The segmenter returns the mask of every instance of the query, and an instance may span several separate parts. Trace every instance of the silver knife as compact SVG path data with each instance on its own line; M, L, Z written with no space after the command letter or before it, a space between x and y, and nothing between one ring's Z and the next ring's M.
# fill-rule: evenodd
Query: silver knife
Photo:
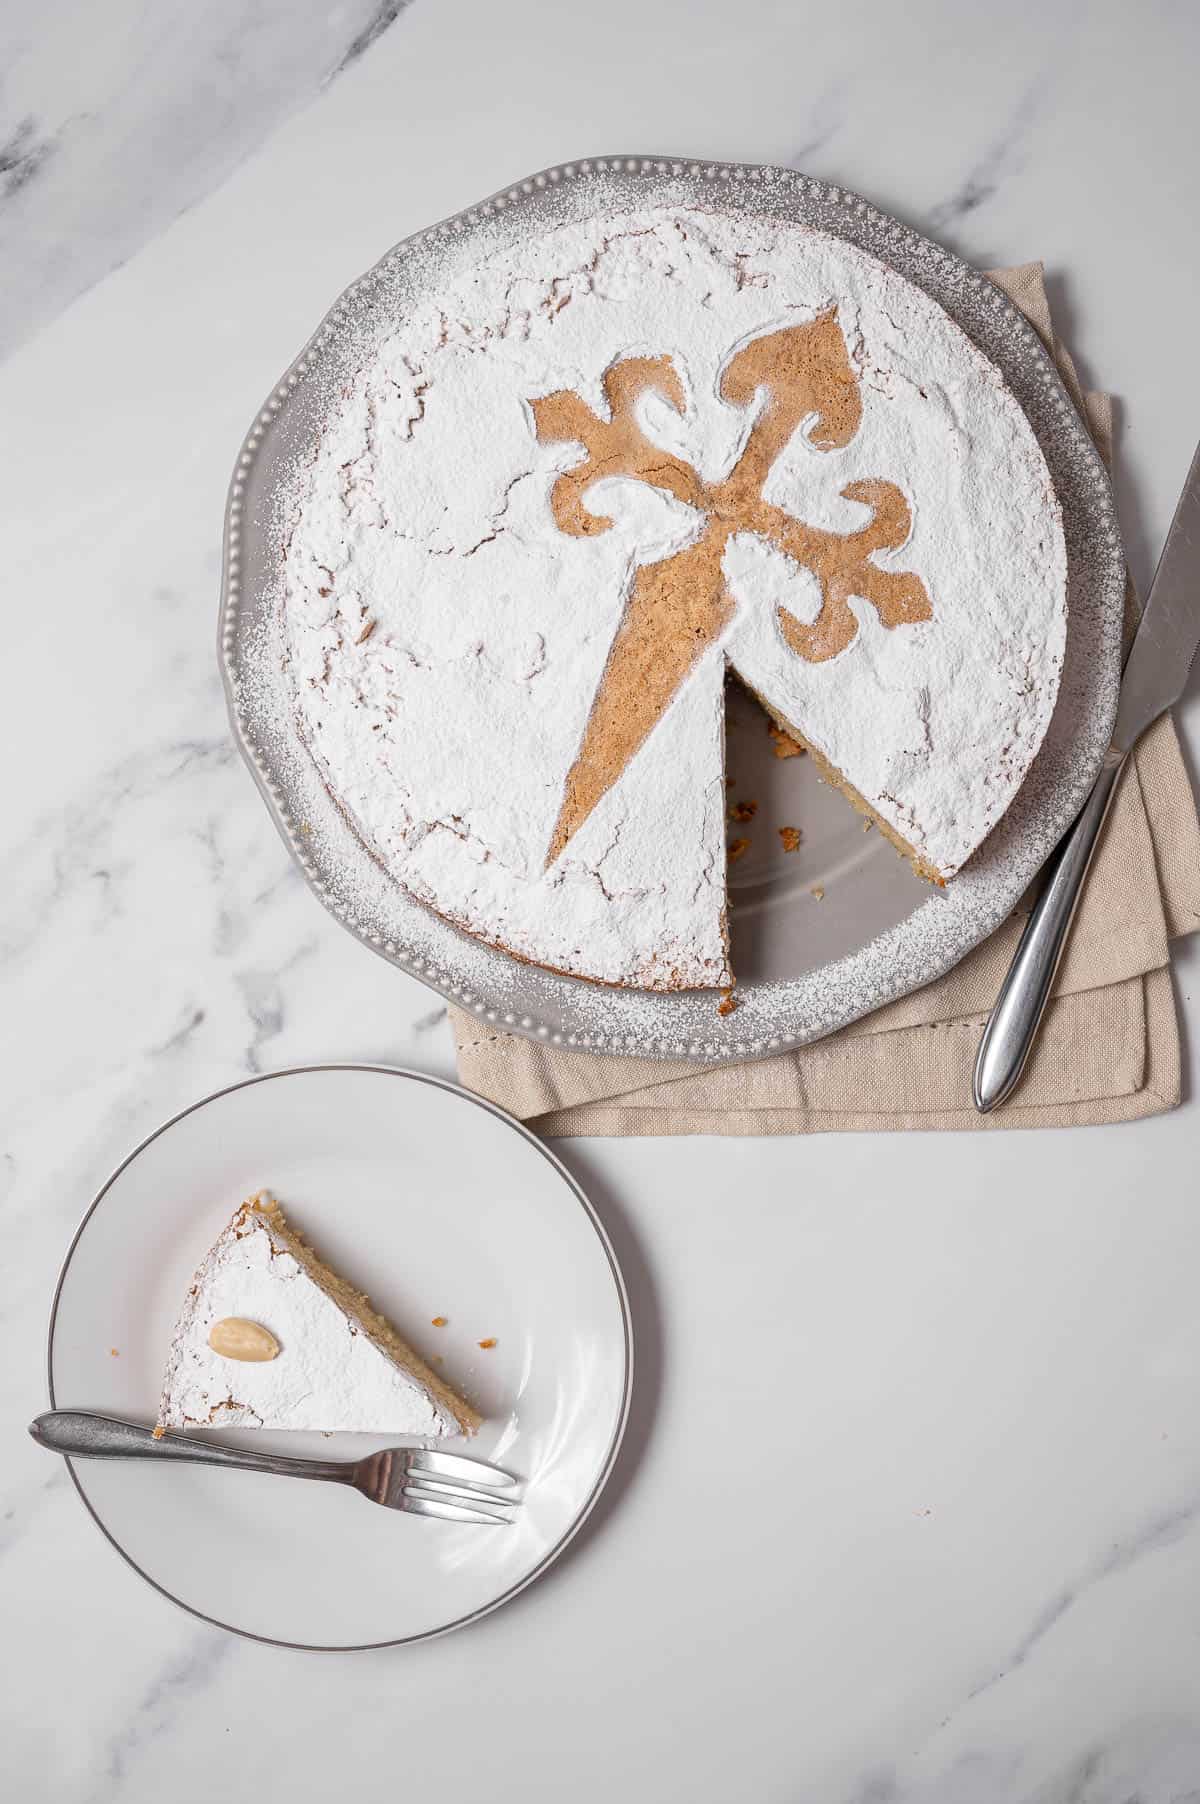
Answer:
M1125 763L1140 735L1182 695L1200 634L1200 450L1198 446L1161 555L1135 640L1124 668L1112 745L1083 811L1047 862L1045 884L1033 909L981 1039L975 1067L973 1089L976 1109L986 1114L1007 1100L1018 1082L1042 1018L1100 832Z

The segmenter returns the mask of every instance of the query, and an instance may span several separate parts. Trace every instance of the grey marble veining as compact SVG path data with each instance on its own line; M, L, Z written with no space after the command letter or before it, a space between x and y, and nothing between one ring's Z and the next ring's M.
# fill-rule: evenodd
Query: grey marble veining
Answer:
M1028 140L1033 127L1053 101L1054 83L1048 73L1044 72L1030 82L996 133L973 161L953 191L929 209L925 217L927 229L935 238L956 230L971 216L986 206L999 192L1004 181L1024 165L1028 154Z
M611 0L602 15L514 0L166 5L59 3L0 17L0 542L5 546L4 881L0 925L0 1224L0 1619L11 1666L0 1692L0 1794L37 1804L130 1804L274 1796L315 1803L353 1779L356 1797L478 1797L482 1774L495 1804L681 1797L711 1804L1196 1804L1200 1797L1200 1355L1195 1101L1163 1121L1069 1135L569 1145L564 1151L614 1230L639 1308L638 1457L569 1559L527 1595L468 1633L401 1654L322 1660L236 1642L169 1608L107 1548L60 1469L23 1435L44 1400L44 1321L59 1262L87 1200L134 1143L191 1100L261 1069L341 1057L453 1070L441 1001L367 953L326 916L296 876L228 739L213 647L223 492L241 431L335 293L397 238L540 165L625 146L792 164L862 191L981 263L1044 258L1087 377L1120 392L1125 525L1145 582L1200 426L1180 342L1200 298L1194 213L1196 13L1174 4L912 5ZM735 1430L746 1448L769 1447L779 1481L753 1519L713 1497L712 1437ZM1175 966L1184 1030L1200 1045L1200 953ZM1195 684L1182 718L1194 763L1200 739Z
M139 0L107 0L102 12L84 0L64 0L40 13L7 7L0 16L0 256L6 272L0 299L0 358L222 182L284 121L373 48L398 19L410 0L343 0L335 7L271 0L251 7L238 0L217 0L203 7L146 6Z

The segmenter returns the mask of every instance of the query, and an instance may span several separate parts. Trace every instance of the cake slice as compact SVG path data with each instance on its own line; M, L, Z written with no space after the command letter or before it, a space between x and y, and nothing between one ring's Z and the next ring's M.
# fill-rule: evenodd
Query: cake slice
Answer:
M321 1262L270 1196L262 1192L241 1205L197 1271L178 1319L166 1367L157 1429L213 1426L379 1433L433 1439L473 1433L482 1422L478 1413L430 1370L365 1296Z

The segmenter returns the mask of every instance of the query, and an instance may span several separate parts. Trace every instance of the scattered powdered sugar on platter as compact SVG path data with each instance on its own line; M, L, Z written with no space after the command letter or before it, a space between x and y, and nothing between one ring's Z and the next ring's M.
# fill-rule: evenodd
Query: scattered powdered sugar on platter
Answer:
M227 682L239 738L285 835L325 904L366 942L493 1024L568 1044L715 1060L761 1054L816 1037L945 970L1008 913L1084 793L1106 742L1115 696L1123 568L1107 488L1092 448L1032 332L997 291L956 260L851 197L784 172L619 161L547 174L399 248L349 293L264 409L239 462L230 502L224 621ZM747 242L771 248L771 220L784 219L847 239L928 289L971 335L1013 388L1029 417L1063 503L1070 572L1070 623L1058 710L1030 776L998 828L940 898L931 898L889 932L815 972L805 972L800 948L794 981L740 987L738 1011L719 1019L711 996L620 992L535 969L463 934L406 894L367 848L371 827L338 807L297 729L282 621L282 561L323 430L403 319L409 331L431 304L498 252L519 262L522 248L551 229L584 231L601 211L628 218L655 209L708 213L745 215ZM432 391L418 372L399 362L393 428L400 435L425 429ZM547 651L516 633L506 680L536 685ZM717 457L715 406L703 421L697 407L687 456L698 463ZM559 448L537 447L544 479L572 461ZM598 372L577 368L577 380L594 405ZM731 581L754 587L753 550ZM1053 644L1039 693L1053 695ZM909 548L888 561L909 565ZM807 605L797 584L795 608ZM454 532L471 524L451 517Z

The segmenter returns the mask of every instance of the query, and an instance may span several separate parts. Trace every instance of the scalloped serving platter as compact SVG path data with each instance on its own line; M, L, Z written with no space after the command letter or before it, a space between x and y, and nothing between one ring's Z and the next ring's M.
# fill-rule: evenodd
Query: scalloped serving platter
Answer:
M546 170L403 242L343 294L262 407L239 454L227 504L220 637L222 669L235 735L284 839L318 898L361 942L488 1024L574 1049L718 1062L759 1057L813 1041L942 975L1004 921L1081 805L1108 747L1117 698L1125 566L1108 480L1097 452L1035 330L995 286L952 254L848 192L784 169L621 155ZM371 357L398 318L470 265L519 236L609 209L707 205L784 219L841 237L882 261L937 301L1000 370L1033 426L1061 501L1069 564L1069 623L1066 659L1055 715L1035 762L1005 818L942 893L934 892L818 778L809 758L774 759L763 714L739 689L729 691L727 763L737 795L754 798L767 823L803 823L802 848L786 855L771 831L730 872L731 928L739 1007L721 1018L713 992L666 994L608 988L527 965L457 930L399 887L363 844L331 796L298 733L292 709L281 707L283 542L288 504L341 385Z

